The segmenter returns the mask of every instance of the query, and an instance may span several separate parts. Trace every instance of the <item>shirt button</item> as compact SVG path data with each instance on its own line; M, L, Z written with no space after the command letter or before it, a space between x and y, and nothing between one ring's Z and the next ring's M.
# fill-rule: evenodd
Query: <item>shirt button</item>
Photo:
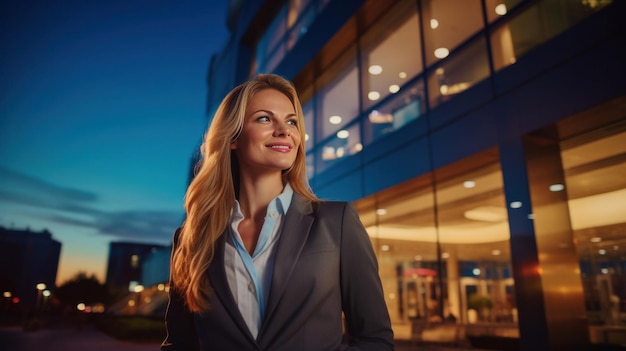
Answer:
M278 213L274 211L271 211L269 215L271 216L269 217L276 218L278 215Z

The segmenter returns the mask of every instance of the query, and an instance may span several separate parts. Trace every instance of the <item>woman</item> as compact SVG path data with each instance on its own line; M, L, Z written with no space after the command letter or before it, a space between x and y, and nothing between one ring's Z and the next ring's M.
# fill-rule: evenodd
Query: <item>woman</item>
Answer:
M185 196L186 221L175 233L172 257L170 299L166 315L167 336L161 350L299 350L338 350L344 348L342 311L345 316L346 343L354 350L393 350L393 335L371 243L353 206L344 202L323 202L311 192L306 179L303 114L296 90L290 82L277 75L263 74L233 89L225 98L217 110L202 146L202 160Z

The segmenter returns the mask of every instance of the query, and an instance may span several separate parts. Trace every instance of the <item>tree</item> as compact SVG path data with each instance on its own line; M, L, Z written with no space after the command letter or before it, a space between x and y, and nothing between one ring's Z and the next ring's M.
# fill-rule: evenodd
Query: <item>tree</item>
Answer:
M56 295L63 305L75 306L80 303L83 303L87 305L93 305L99 303L104 304L109 301L109 296L108 291L105 285L100 283L93 273L90 277L84 272L78 272L74 277L65 282L57 288Z

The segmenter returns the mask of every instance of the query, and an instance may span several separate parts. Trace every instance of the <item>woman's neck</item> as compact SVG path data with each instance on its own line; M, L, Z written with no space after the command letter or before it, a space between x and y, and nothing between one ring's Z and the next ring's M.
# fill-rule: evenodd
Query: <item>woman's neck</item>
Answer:
M263 220L268 206L271 201L283 191L284 187L282 177L279 173L278 176L252 177L242 175L240 179L239 198L238 200L244 217L254 221Z

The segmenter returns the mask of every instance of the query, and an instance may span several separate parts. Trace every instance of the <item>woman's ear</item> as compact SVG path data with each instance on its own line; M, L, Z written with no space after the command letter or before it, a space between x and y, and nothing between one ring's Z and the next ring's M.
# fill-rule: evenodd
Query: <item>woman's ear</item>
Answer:
M237 140L235 140L231 142L230 147L231 150L236 150L238 145L237 144Z

